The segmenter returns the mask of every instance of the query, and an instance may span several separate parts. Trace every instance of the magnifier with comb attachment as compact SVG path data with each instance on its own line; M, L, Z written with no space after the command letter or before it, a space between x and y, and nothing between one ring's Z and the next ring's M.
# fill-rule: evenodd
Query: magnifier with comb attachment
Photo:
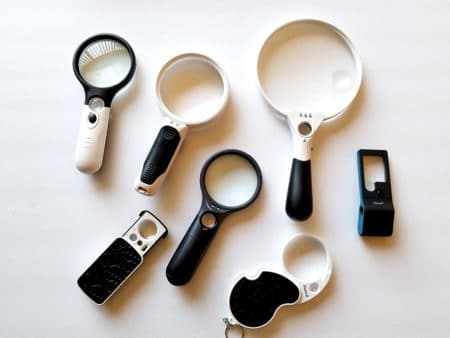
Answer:
M73 68L75 75L81 84L85 92L85 100L82 110L82 115L76 148L75 159L76 166L79 171L90 174L94 173L99 170L102 165L112 100L117 93L132 80L136 67L136 62L134 53L130 45L121 37L110 34L101 34L90 37L77 48L73 58Z

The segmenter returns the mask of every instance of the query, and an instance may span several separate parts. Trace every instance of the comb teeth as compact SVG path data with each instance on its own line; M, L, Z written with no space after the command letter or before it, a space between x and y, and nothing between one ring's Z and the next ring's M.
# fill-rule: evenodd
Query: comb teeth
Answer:
M112 40L105 39L103 40L99 40L94 42L86 47L81 54L79 61L79 67L80 69L86 66L88 63L97 58L103 56L107 54L114 53L120 51L126 50L126 48L120 43L116 41Z

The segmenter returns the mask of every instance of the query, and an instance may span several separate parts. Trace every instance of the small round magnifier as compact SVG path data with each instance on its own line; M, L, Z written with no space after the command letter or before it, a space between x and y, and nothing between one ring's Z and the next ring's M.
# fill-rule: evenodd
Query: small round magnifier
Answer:
M174 285L184 285L190 280L213 239L223 219L230 214L246 208L255 201L261 189L262 181L262 175L258 164L250 155L240 150L230 149L215 154L203 166L200 177L200 182L203 198L200 209L168 264L166 271L167 279Z
M99 170L102 164L104 152L111 105L113 99L117 92L127 85L133 77L136 67L135 55L130 45L121 37L110 34L99 34L89 38L80 45L73 56L73 69L76 76L85 91L85 100L82 111L82 115L76 148L75 160L77 169L85 173L94 173Z
M164 114L165 118L158 134L145 160L141 171L134 184L136 191L146 195L155 195L164 181L189 129L203 127L213 121L224 109L228 100L228 83L224 73L217 63L208 57L197 53L185 53L177 56L168 61L162 68L158 76L156 86L156 96L161 110Z

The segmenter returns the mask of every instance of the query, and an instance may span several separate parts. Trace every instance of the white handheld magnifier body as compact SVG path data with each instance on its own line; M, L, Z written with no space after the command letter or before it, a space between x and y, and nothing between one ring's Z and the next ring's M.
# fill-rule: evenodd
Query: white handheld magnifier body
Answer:
M150 151L145 160L141 171L134 184L136 191L146 195L155 195L168 173L189 129L201 127L207 125L215 119L225 108L229 96L228 82L223 71L217 63L208 57L198 53L185 53L177 56L168 61L162 68L157 78L156 89L157 99L160 107L165 116L163 124L158 133Z
M346 110L358 93L362 79L362 67L360 58L349 38L339 29L328 23L319 20L306 19L290 22L280 27L271 34L264 43L258 56L257 71L260 91L277 116L288 121L293 140L293 158L286 204L286 212L292 219L305 220L311 215L313 207L311 175L311 164L312 138L319 126L324 122L333 120Z
M121 37L110 34L100 34L91 37L82 43L75 52L73 60L73 69L76 76L84 88L85 94L85 102L83 106L81 120L76 148L75 159L76 167L82 172L92 174L99 170L102 165L107 133L111 103L115 94L130 82L135 72L136 62L134 53L130 45Z
M263 327L270 323L280 308L288 305L301 304L311 300L320 294L327 285L330 279L332 271L332 262L330 254L323 242L316 236L309 234L298 234L291 238L284 250L283 256L284 268L278 270L262 269L255 275L243 275L237 279L229 295L228 303L231 315L227 322L232 325L237 325L247 328L255 329Z

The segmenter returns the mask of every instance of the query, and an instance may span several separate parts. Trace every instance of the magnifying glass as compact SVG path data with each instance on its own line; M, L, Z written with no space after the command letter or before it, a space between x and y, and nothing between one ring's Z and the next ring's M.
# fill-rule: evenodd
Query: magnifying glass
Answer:
M189 53L177 56L168 61L162 68L157 78L156 88L157 100L161 109L165 116L162 127L157 135L152 147L145 160L140 174L135 181L135 189L139 192L146 195L154 195L162 184L180 148L189 128L198 128L206 125L213 120L223 111L228 99L229 92L227 79L218 64L208 57L200 54Z
M231 315L226 321L227 325L238 325L242 327L254 329L264 327L271 322L280 308L289 305L300 304L310 301L321 293L328 283L332 272L332 263L330 254L323 242L316 236L309 234L296 234L285 246L283 257L284 269L278 270L263 269L253 276L242 275L232 287L228 302Z
M261 171L256 161L248 154L240 150L233 149L222 151L212 156L203 166L200 177L200 185L203 197L200 209L191 225L187 231L167 266L166 273L169 282L177 286L186 284L191 278L213 239L223 219L230 214L246 208L255 201L261 189L262 181Z
M136 62L134 53L130 45L121 37L110 34L99 34L89 38L80 45L73 56L73 68L75 75L82 85L85 92L85 100L82 111L82 115L76 148L75 159L76 167L82 172L92 174L99 170L102 164L110 112L111 103L115 94L131 81L136 69Z
M271 34L263 45L258 58L257 71L259 84L262 95L272 108L277 116L288 121L293 139L293 158L286 204L286 212L292 219L305 220L311 215L313 207L311 175L311 156L313 135L322 123L333 120L345 111L357 95L362 81L362 67L360 59L353 45L346 35L337 28L323 21L306 19L290 22L280 27Z

